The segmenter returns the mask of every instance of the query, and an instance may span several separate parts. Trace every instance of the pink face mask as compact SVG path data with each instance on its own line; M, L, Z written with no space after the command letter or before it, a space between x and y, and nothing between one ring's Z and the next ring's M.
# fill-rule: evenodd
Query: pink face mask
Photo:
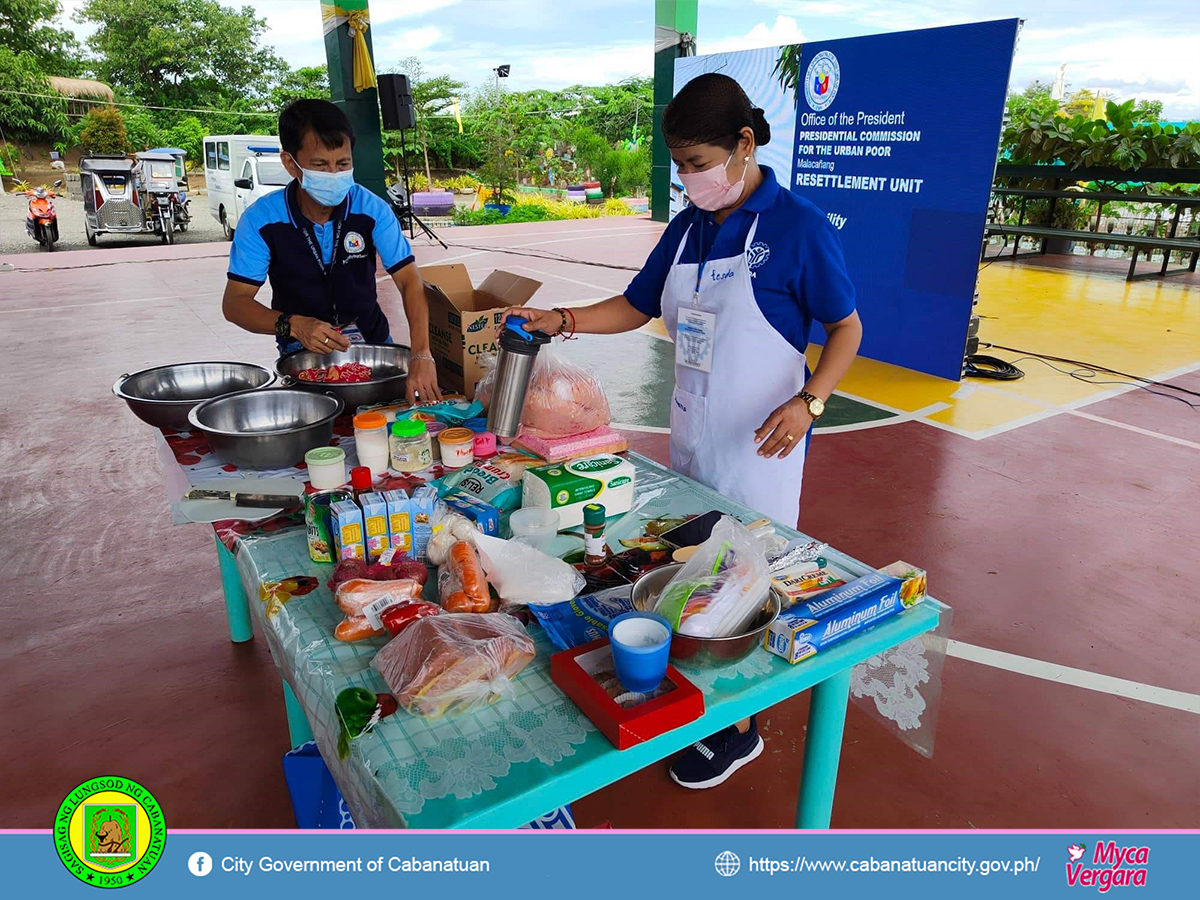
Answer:
M725 165L714 166L700 172L679 174L683 187L692 204L701 209L708 211L714 211L732 206L740 199L745 180L745 166L743 170L743 177L731 185L728 178L727 167L733 156L732 151Z

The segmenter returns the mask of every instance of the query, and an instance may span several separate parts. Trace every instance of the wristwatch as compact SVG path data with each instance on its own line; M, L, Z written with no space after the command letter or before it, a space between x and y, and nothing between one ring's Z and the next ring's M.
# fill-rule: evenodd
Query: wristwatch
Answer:
M810 415L814 421L820 418L823 414L825 410L825 402L811 393L802 390L795 396L805 402Z
M282 341L287 341L291 336L290 326L291 314L285 314L280 315L276 320L274 329L276 337Z

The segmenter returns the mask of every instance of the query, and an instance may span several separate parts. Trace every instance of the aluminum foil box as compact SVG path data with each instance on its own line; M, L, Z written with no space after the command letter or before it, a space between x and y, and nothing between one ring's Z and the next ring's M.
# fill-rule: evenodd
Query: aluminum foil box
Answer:
M871 573L845 585L783 611L770 628L765 639L765 649L793 663L810 658L829 646L895 615L903 609L900 594L903 583L900 579L876 573Z

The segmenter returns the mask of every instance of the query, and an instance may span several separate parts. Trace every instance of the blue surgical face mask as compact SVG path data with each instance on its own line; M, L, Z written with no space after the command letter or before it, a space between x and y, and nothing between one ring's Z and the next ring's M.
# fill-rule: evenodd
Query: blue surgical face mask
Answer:
M304 169L297 163L297 167L301 168L302 176L301 187L315 201L323 206L331 207L339 205L343 201L354 182L353 169L334 172Z

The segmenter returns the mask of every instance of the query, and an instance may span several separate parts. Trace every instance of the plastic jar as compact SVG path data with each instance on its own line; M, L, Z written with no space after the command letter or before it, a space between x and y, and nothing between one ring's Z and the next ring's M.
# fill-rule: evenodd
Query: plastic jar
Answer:
M386 416L381 412L366 412L353 417L354 434L359 462L370 470L373 475L382 475L387 471L390 460L390 451Z
M441 454L439 437L440 433L447 429L447 425L441 422L436 421L427 423L427 429L430 439L432 451L432 458L434 463L441 463Z
M442 464L447 468L461 468L474 462L474 445L475 433L463 426L462 428L450 428L441 432L439 436Z
M493 433L485 431L475 434L473 445L474 455L476 459L485 459L497 454L497 438Z
M403 473L413 473L425 470L432 464L432 451L425 421L410 419L404 419L393 422L390 440L390 456L392 468Z
M310 482L315 490L330 490L345 484L347 479L344 451L337 447L323 446L306 451L304 459L306 464Z
M555 510L528 507L511 512L509 526L514 538L519 539L541 551L549 553L558 531L559 515Z

